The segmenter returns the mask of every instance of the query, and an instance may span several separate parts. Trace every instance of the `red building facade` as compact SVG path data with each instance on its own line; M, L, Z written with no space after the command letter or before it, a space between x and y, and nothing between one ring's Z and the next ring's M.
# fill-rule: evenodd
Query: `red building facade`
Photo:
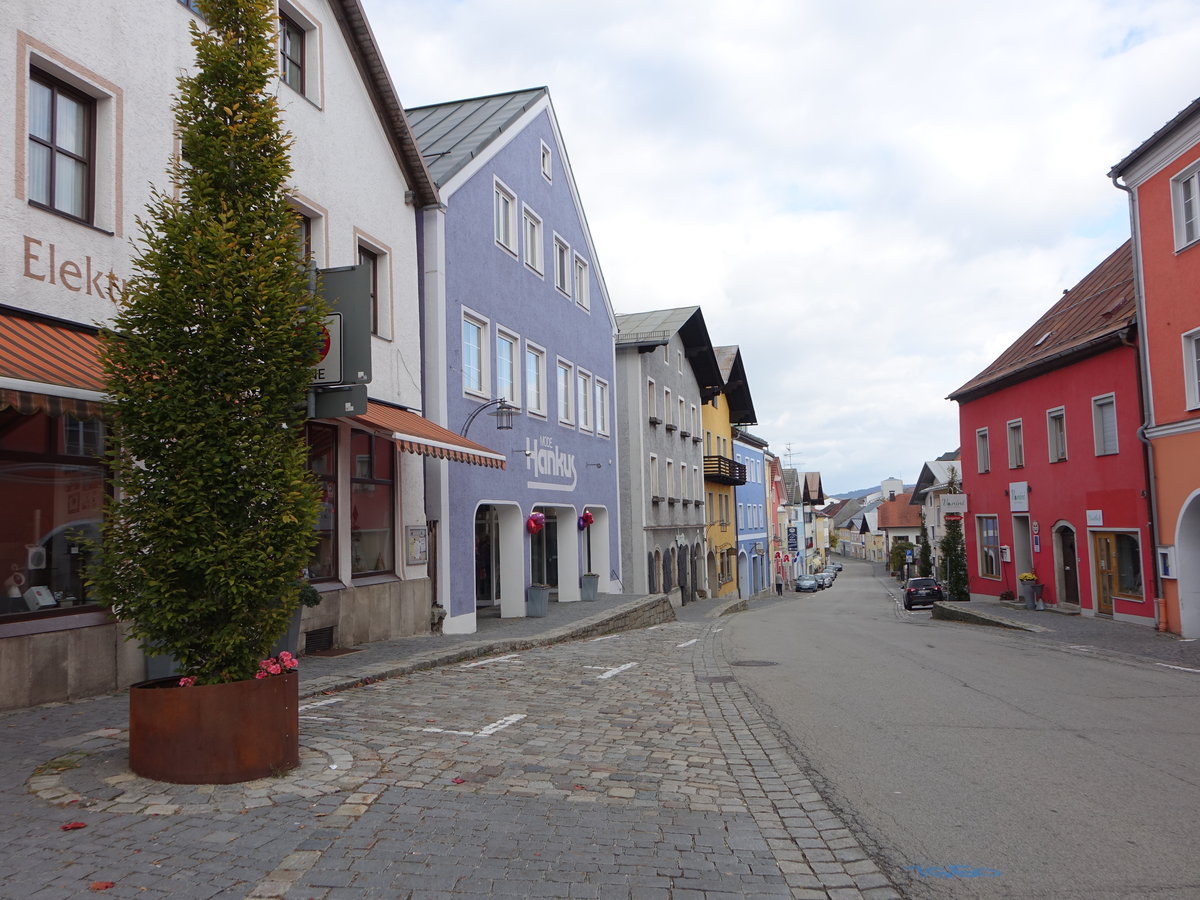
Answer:
M1127 242L1067 293L988 368L949 396L960 404L961 475L969 506L964 525L971 596L998 597L1009 591L1019 596L1020 574L1033 572L1042 587L1045 602L1084 613L1153 626L1156 622L1149 507L1144 448L1138 437L1141 415L1132 251Z

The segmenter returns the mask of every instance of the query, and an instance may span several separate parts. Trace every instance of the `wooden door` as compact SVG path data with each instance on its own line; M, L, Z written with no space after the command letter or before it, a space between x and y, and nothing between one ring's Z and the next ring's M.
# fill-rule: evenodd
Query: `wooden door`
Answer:
M1110 533L1095 533L1093 537L1095 553L1096 614L1110 616L1114 613L1112 597L1116 586L1117 576L1117 562L1114 536Z

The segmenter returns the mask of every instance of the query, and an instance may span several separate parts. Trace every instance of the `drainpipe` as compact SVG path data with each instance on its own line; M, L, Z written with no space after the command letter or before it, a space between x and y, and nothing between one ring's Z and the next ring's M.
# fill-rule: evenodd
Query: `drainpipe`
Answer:
M1137 355L1139 411L1142 422L1137 431L1137 436L1143 448L1143 461L1147 482L1148 533L1151 541L1152 579L1154 591L1156 630L1164 633L1167 629L1164 600L1157 558L1158 541L1156 487L1155 448L1146 435L1147 428L1153 425L1148 411L1153 407L1147 395L1149 388L1148 361L1141 345L1144 341L1130 341L1129 336L1136 328L1132 325L1120 331L1118 336L1124 346L1131 347ZM1119 182L1114 174L1110 179L1115 187L1129 196L1131 238L1133 242L1133 267L1137 323L1145 323L1144 294L1139 259L1136 220L1136 196L1131 188Z

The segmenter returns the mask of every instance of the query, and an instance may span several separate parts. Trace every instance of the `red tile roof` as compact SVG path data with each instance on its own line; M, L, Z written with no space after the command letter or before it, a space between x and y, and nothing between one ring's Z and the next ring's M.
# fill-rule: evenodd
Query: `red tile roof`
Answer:
M921 524L921 507L910 505L911 493L897 494L894 500L888 500L881 503L877 510L877 525L880 529L889 528L919 528Z
M1033 377L1119 344L1124 333L1135 321L1136 308L1131 241L1126 242L1062 297L1031 327L982 372L949 395L949 400L969 400Z

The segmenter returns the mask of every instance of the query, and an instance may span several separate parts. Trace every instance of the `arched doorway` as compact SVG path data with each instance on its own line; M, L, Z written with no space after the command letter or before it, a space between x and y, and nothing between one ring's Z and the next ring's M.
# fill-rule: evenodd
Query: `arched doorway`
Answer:
M751 585L750 581L751 577L748 554L743 551L738 553L738 585L739 597L744 598L749 598Z
M669 593L675 586L673 582L674 572L673 549L669 548L663 553L662 567L663 585L662 589L664 593Z
M1079 566L1075 530L1066 523L1056 526L1054 534L1057 570L1056 575L1056 595L1058 602L1079 605L1080 600L1079 589Z
M707 588L709 597L714 598L717 596L719 583L719 571L715 552L710 550L707 555Z
M1195 491L1182 507L1176 528L1175 558L1178 571L1177 586L1179 602L1180 628L1182 637L1192 639L1200 636L1200 491Z

